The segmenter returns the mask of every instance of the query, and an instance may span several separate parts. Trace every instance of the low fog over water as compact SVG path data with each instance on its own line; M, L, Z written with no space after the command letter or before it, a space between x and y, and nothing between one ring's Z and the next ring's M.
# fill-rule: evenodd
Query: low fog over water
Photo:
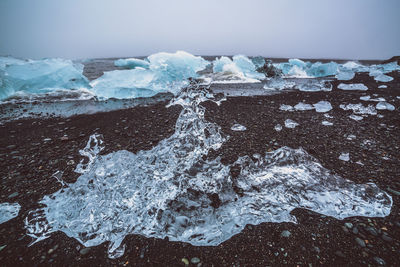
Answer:
M205 55L237 54L260 55L272 57L382 59L400 54L400 0L337 0L333 1L307 0L292 1L286 0L273 1L267 0L205 0L135 1L121 0L117 1L97 0L80 1L76 0L40 0L36 1L24 0L1 0L0 5L0 55L34 58L49 57L80 58L109 57L122 57L146 55L161 51L169 51L184 50L194 54Z

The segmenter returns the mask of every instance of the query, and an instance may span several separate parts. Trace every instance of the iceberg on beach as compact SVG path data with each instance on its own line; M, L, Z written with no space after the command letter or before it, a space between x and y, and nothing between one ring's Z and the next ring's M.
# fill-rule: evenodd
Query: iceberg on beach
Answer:
M91 82L92 90L100 99L115 98L124 99L128 98L147 97L153 96L161 92L170 92L174 94L178 93L180 89L189 84L186 78L193 77L198 77L197 72L206 68L209 62L201 57L192 55L183 51L179 51L175 53L166 53L164 52L151 55L147 59L149 63L148 69L141 68L137 68L130 70L118 70L106 72L99 78Z
M133 69L138 67L145 68L149 68L150 64L148 61L140 59L132 58L129 58L125 59L119 59L114 62L114 65L118 67L123 67Z
M265 79L265 75L256 71L256 66L248 57L241 55L235 55L232 60L228 57L223 56L214 60L213 63L213 72L217 78L217 80L243 80L249 82L259 82L259 79Z
M26 61L16 59L6 58L2 57L0 64L0 101L19 92L34 93L45 93L60 89L79 89L88 87L88 81L82 73L83 71L83 65L74 63L70 60L58 59L54 58L54 59L30 60Z
M277 67L281 69L284 74L291 77L304 78L309 78L314 77L316 78L329 76L338 74L339 66L336 62L323 63L319 62L313 63L309 62L305 62L299 59L289 59L287 63L283 63L277 64Z

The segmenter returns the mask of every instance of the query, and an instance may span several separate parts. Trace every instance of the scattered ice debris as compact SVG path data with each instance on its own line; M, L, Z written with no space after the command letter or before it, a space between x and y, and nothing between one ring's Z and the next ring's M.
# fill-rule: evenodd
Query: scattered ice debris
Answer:
M288 81L284 79L280 78L273 78L271 79L266 81L266 82L263 88L265 89L272 90L279 90L292 89L295 87L296 83L292 81Z
M350 118L354 120L359 121L363 119L363 118L364 117L353 114L350 114L352 115L349 115L349 119Z
M246 131L247 129L246 127L240 124L234 124L231 128L232 131Z
M349 161L350 160L350 156L349 153L342 153L339 157L340 160L345 161Z
M318 112L322 113L327 112L331 110L332 110L332 104L331 106L330 102L326 101L319 101L318 103L314 104L313 105L316 110L316 112Z
M380 102L385 101L385 99L381 97L377 98L373 99L375 98L370 98L372 97L368 95L366 96L362 96L361 95L360 100L367 101L373 101Z
M296 85L297 86L295 87L301 91L313 92L322 91L331 91L332 89L332 85L330 82L322 80L316 80L310 79L306 81L308 82L302 83L300 83Z
M374 106L370 105L366 106L364 106L360 103L361 104L346 104L348 105L341 104L340 107L341 109L346 110L351 110L354 112L352 113L359 114L376 115L377 113L377 112Z
M327 126L331 126L334 124L332 122L326 121L322 121L322 125Z
M376 109L379 110L383 110L394 111L395 109L395 107L393 105L386 102L379 102L378 104L377 102Z
M368 90L368 87L361 83L351 84L344 84L342 83L338 85L337 88L343 90L364 90L362 91Z
M383 89L387 88L387 85L382 85L378 86L379 89Z
M288 128L294 128L298 126L299 124L296 122L290 119L286 119L285 122L285 127Z
M135 58L128 58L126 59L119 59L114 62L114 65L120 67L124 67L132 69L139 67L147 69L151 66L150 65L149 61Z
M280 124L276 124L278 125L275 125L274 129L278 132L282 130L282 126Z
M335 76L337 79L338 80L342 80L346 81L351 80L354 78L355 74L354 72L350 71L341 71Z
M303 103L304 102L300 102L294 106L294 109L298 111L312 110L315 108L312 105Z
M280 106L280 110L285 111L293 111L293 107L290 105L283 104Z
M148 97L153 96L160 92L169 92L176 94L185 86L189 83L186 79L190 77L197 77L197 72L205 69L209 62L200 57L192 55L183 51L179 51L175 53L159 53L151 55L147 59L149 62L149 69L139 68L128 70L118 70L106 72L99 78L91 82L92 90L98 97L103 99L114 98L124 99L129 98Z
M88 247L109 241L108 253L111 258L121 257L124 252L123 240L129 233L162 239L167 237L172 241L186 242L198 246L216 246L242 231L247 224L259 224L263 222L296 222L295 217L290 214L293 209L302 208L340 219L353 216L381 217L389 215L392 207L392 197L373 184L356 184L330 172L304 150L285 147L266 153L265 157L254 159L244 155L231 165L222 164L219 158L207 159L208 151L219 149L225 141L218 125L204 120L205 108L199 104L207 99L208 92L196 87L182 92L170 104L182 104L182 110L177 120L174 135L161 141L151 149L139 151L135 154L126 150L122 150L103 155L99 153L104 146L96 135L91 136L87 145L80 153L89 157L88 162L79 164L75 171L81 174L75 182L50 195L44 197L40 202L42 207L29 213L25 221L26 232L38 241L45 239L56 231L61 231ZM230 167L239 165L241 171L234 180L230 174ZM239 197L235 188L243 192Z
M0 224L1 224L10 220L18 216L21 206L17 203L11 203L3 202L5 203L0 203Z
M73 63L71 60L55 59L31 60L27 61L7 59L2 69L0 69L0 100L3 100L19 92L31 93L32 94L47 93L55 90L66 89L73 89L88 88L88 81L83 74L83 65Z
M348 135L347 135L346 139L351 141L356 139L356 136L351 134L350 134Z

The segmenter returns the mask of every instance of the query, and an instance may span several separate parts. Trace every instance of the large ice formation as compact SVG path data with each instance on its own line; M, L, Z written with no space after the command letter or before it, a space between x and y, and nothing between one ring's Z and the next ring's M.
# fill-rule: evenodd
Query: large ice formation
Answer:
M252 61L247 57L243 55L235 55L232 60L228 57L223 56L214 60L213 63L213 74L212 79L216 81L235 81L255 82L259 82L260 79L264 79L265 75L256 71L256 67Z
M192 55L183 51L179 51L175 53L166 53L164 52L151 55L147 59L149 63L148 69L141 68L137 68L130 70L118 70L106 72L99 78L91 82L92 90L99 98L118 98L122 99L127 98L147 97L152 96L160 92L170 92L174 94L178 93L180 89L188 84L187 78L191 77L193 78L197 77L197 72L205 69L209 62L201 57Z
M313 63L309 62L305 62L299 59L289 59L288 63L281 63L276 66L281 69L284 74L291 77L303 78L318 77L324 77L338 74L339 69L339 65L335 62L323 63L319 62Z
M83 75L83 65L74 63L71 60L57 59L29 60L27 61L3 57L0 60L0 100L4 99L17 93L17 92L32 93L45 93L61 89L73 89L88 88L88 81Z
M128 68L133 69L138 67L145 68L149 68L150 64L147 60L145 60L134 58L129 58L125 59L119 59L114 62L114 65L120 67Z
M148 237L163 238L167 237L172 241L180 241L202 246L217 245L242 231L246 224L258 224L264 222L297 222L290 212L296 208L303 208L340 219L352 216L384 217L391 212L392 198L374 184L356 184L331 173L304 150L285 147L269 152L255 160L247 156L240 158L233 164L240 167L240 172L232 178L230 170L232 165L222 165L220 158L208 159L209 150L218 150L226 139L217 124L206 121L204 117L205 109L200 103L209 99L207 90L194 87L182 91L171 103L181 105L182 110L175 126L175 133L152 148L134 153L124 150L102 155L103 143L98 135L92 135L86 147L80 153L88 158L87 164L82 162L75 168L80 175L75 183L66 184L58 173L57 177L64 188L43 198L40 202L44 207L30 212L26 220L27 233L38 241L48 237L52 232L61 231L87 246L95 246L110 240L109 257L120 257L124 252L123 240L127 234L138 234Z
M0 224L1 224L10 220L18 216L21 206L17 203L10 203L4 202L6 203L0 203Z

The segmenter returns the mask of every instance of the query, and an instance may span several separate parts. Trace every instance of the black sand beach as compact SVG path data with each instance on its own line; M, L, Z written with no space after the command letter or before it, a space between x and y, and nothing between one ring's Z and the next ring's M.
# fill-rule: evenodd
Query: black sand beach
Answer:
M98 133L104 135L105 147L103 154L122 149L134 152L151 148L174 132L175 122L181 109L178 105L166 108L167 101L152 105L89 115L80 115L68 118L24 119L7 122L0 126L0 202L18 202L21 206L20 216L0 225L0 265L5 266L110 266L179 266L187 264L194 266L265 266L372 265L400 266L400 110L400 76L398 72L388 74L395 78L385 89L378 89L379 84L366 74L357 74L351 83L361 82L370 87L368 91L344 91L336 89L338 82L333 82L333 90L329 92L308 92L292 91L268 96L230 97L219 106L212 102L205 102L207 120L217 123L230 138L219 150L209 154L210 158L220 156L223 164L232 163L240 156L258 154L285 146L296 148L301 147L320 161L323 166L340 176L358 183L373 182L392 196L393 204L390 216L383 218L355 217L339 220L302 209L293 210L299 223L263 223L259 225L248 225L244 231L218 246L198 247L183 243L131 235L125 239L126 249L122 257L112 260L107 257L107 243L95 247L85 248L75 240L58 231L48 238L29 247L31 240L24 228L24 220L29 210L36 208L41 198L60 189L60 184L51 176L58 170L63 170L66 182L73 183L79 175L73 171L80 160L79 150L85 146L91 134ZM339 104L362 103L360 96L375 94L397 107L394 111L377 111L385 117L369 116L360 121L351 120L348 116L353 112L340 109ZM328 100L334 108L329 113L334 126L325 126L320 123L328 118L312 110L291 112L279 110L281 104L294 105L304 100L308 103L315 103L321 100ZM293 129L284 128L279 133L273 129L276 124L283 124L289 117L300 125ZM230 127L236 123L246 126L247 130L243 132L233 132ZM346 162L337 159L342 152L350 152L350 161ZM357 139L347 140L349 134L355 135ZM233 175L238 171L232 168Z

